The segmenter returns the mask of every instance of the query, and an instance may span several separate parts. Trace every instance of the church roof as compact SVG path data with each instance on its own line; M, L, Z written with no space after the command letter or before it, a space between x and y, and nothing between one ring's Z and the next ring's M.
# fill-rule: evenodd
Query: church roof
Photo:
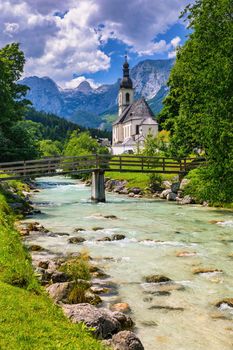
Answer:
M126 123L132 120L141 120L141 124L151 125L155 125L158 123L154 120L154 116L153 113L148 104L144 98L141 98L130 105L125 109L119 117L113 124L114 125L118 124L119 123Z

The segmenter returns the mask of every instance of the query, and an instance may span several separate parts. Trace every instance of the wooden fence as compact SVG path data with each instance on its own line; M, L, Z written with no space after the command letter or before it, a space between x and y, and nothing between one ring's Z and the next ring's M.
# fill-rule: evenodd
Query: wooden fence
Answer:
M152 157L128 155L115 156L107 155L89 155L87 156L63 157L46 158L35 160L20 161L0 163L0 181L11 179L58 175L71 174L77 174L88 173L99 170L105 171L124 172L151 173L184 174L193 169L201 165L205 165L205 162L201 161L197 158L188 158L177 160L172 158L158 157Z

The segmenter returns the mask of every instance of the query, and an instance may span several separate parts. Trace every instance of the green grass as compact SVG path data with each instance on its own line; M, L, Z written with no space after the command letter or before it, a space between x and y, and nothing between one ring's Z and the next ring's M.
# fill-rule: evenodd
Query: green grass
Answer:
M8 285L4 283L0 282L1 293L0 300L0 350L48 350L52 349L81 350L104 350L103 346L90 336L83 325L78 325L72 324L66 319L61 310L50 301L47 296L41 295L35 295L26 290Z
M145 173L130 173L124 172L126 173L114 172L106 172L104 176L109 177L112 179L119 180L126 180L128 183L127 188L134 187L138 187L142 189L144 189L149 186L150 182L150 175ZM175 175L173 174L161 174L162 181L167 180L171 181L170 180L174 179Z
M84 350L103 350L104 348L101 343L94 339L89 333L84 325L76 325L69 322L63 314L61 309L54 305L45 293L35 277L28 251L23 245L19 235L13 226L15 218L6 201L6 196L0 192L0 291L0 350L45 350L49 349Z

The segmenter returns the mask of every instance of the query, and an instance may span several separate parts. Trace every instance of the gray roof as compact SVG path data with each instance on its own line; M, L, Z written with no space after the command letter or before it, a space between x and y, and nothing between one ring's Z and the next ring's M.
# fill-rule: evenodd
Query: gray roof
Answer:
M114 125L115 125L119 123L126 123L132 120L141 120L141 123L149 125L157 124L157 123L154 119L154 117L153 113L148 104L144 98L142 98L134 102L126 108L118 118L113 124Z

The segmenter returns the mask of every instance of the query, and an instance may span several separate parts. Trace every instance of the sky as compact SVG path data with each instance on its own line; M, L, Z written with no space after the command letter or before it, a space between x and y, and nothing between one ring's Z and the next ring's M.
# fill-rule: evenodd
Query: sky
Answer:
M131 67L144 59L163 59L174 58L176 54L176 48L184 43L188 34L185 23L179 17L180 13L191 0L0 0L0 48L11 42L19 42L26 56L26 60L24 76L50 76L61 88L74 88L85 79L94 87L115 82L120 76L125 53L127 52L129 62Z

